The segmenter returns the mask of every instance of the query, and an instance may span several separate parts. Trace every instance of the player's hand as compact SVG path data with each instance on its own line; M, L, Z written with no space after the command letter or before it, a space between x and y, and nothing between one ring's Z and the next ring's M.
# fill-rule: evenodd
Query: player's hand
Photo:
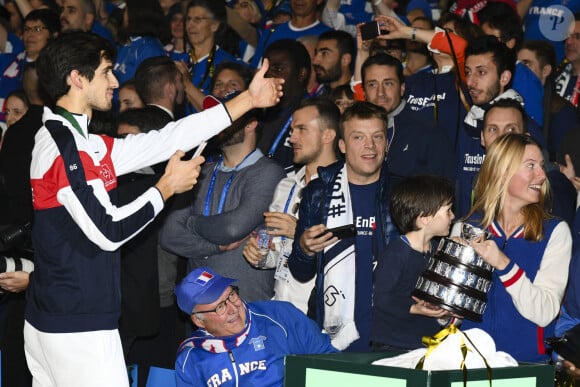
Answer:
M166 200L173 195L191 190L196 183L201 169L201 165L205 160L202 155L190 160L182 160L181 158L186 155L183 151L179 150L170 158L165 170L165 173L157 183L156 186L162 194L164 200Z
M254 108L270 107L278 103L283 95L283 87L284 79L280 78L265 78L265 75L269 67L269 62L267 58L264 58L261 68L256 73L249 86L248 91L251 97L251 101Z

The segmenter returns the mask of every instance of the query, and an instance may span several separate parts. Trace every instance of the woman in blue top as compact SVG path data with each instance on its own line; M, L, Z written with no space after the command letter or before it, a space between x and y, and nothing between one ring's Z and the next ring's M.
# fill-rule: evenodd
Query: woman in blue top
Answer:
M544 338L553 335L554 320L558 314L567 281L572 242L569 228L565 222L552 218L545 209L545 201L549 191L541 148L532 137L521 134L508 134L497 139L489 148L474 190L475 202L466 221L489 230L493 236L491 240L471 242L472 246L484 260L495 268L492 285L488 295L488 303L481 323L464 320L462 329L477 327L489 333L495 341L498 350L508 352L518 361L548 361L544 345Z

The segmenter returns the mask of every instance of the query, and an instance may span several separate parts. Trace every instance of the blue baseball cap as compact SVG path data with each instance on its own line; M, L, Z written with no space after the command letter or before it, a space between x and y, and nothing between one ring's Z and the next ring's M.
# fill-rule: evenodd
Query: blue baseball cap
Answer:
M194 270L187 275L175 288L174 292L177 298L177 302L180 309L187 314L192 314L193 310L197 304L210 304L216 301L229 286L238 280L224 277L207 267L202 267Z

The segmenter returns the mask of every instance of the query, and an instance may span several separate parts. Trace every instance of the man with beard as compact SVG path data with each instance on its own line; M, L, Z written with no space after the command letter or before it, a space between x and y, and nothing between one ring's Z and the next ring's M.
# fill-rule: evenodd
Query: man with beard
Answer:
M510 88L516 60L515 53L493 36L486 35L471 41L465 51L465 63L466 85L473 104L464 120L464 130L459 130L457 145L458 168L456 202L456 213L459 218L467 213L471 205L471 195L474 178L477 174L486 154L481 146L480 134L482 130L484 114L494 102L500 99L514 99L523 104L524 100L518 92ZM546 142L538 126L530 117L526 115L527 126L531 136L546 149Z
M198 183L193 191L176 199L175 210L169 213L160 235L160 241L163 248L178 255L188 258L188 272L203 266L209 267L222 275L238 278L249 301L265 300L272 297L274 285L274 270L258 270L246 262L242 256L243 244L250 233L263 223L263 215L271 202L276 185L285 176L282 168L276 163L265 156L256 146L259 136L259 126L255 111L251 111L236 121L218 137L221 153L217 161L203 166Z
M296 228L299 205L304 187L311 181L318 177L318 167L325 167L337 161L336 152L337 135L340 112L337 106L331 101L325 98L304 99L293 113L290 140L294 153L294 163L298 165L305 165L293 176L287 177L278 184L269 211L264 213L266 225L274 237L272 241L273 246L267 254L264 269L276 268L275 278L274 300L289 301L306 314L308 306L308 301L315 281L315 277L304 283L295 279L290 272L288 266L288 258L292 250L292 245ZM251 264L256 265L263 257L259 251L256 239L251 237L246 244L243 252L244 256Z
M354 59L354 40L347 32L338 30L331 30L320 35L315 51L313 62L313 68L316 74L316 79L319 84L323 84L325 89L322 95L326 95L333 89L342 85L348 84L352 75L351 67Z

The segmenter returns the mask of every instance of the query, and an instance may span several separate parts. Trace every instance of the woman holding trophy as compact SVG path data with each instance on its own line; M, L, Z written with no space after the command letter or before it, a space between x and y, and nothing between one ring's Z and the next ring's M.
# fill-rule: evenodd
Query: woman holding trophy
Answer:
M481 323L465 320L461 329L481 328L492 336L499 351L505 351L519 361L539 362L548 360L543 339L553 335L554 325L566 287L572 242L570 231L566 223L550 216L544 206L549 190L541 148L530 136L519 134L509 134L497 139L488 150L474 189L475 202L465 222L489 231L494 236L487 240L479 239L467 242L494 270L492 284L487 296L488 302ZM458 235L461 228L459 224L451 235Z

